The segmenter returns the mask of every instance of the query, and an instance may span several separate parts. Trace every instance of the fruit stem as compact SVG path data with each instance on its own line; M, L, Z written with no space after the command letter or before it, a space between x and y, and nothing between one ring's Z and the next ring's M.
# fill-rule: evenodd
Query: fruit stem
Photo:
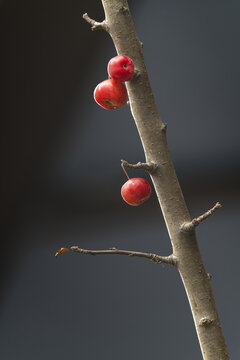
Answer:
M122 162L121 165L121 166L126 175L129 181L129 179L130 179L124 166Z

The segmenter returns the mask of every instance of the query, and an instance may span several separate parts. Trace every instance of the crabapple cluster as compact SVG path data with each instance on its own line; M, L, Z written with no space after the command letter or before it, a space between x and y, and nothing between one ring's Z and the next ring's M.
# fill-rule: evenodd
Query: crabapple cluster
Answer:
M127 93L126 88L123 82L128 81L132 79L134 75L134 64L132 60L128 57L123 55L118 55L110 60L107 67L109 79L103 81L97 85L94 91L94 98L97 103L106 110L119 108L126 104L127 100Z
M126 88L123 82L130 81L134 75L134 63L129 57L122 55L118 55L110 60L107 67L109 78L97 85L94 91L94 99L101 107L108 110L122 107L127 101L127 93ZM125 202L133 206L137 206L147 201L151 194L151 187L147 180L140 178L132 178L130 179L123 165L121 165L128 179L128 181L121 187L121 195Z

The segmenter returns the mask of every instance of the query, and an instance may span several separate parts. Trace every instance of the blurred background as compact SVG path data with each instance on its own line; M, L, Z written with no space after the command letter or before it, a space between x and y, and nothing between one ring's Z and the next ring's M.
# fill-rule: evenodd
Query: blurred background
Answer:
M121 198L120 189L126 178L120 166L120 158L131 162L144 161L144 155L134 122L127 106L115 111L105 111L95 103L92 96L95 86L107 77L106 67L110 58L117 55L109 35L100 31L93 32L80 16L86 12L100 22L104 18L101 0L21 0L2 0L0 4L1 72L2 104L0 108L1 126L1 272L0 338L2 358L6 360L79 359L175 359L202 359L187 299L177 271L169 266L157 265L146 260L117 256L88 257L70 253L54 258L57 249L74 245L91 249L120 248L154 252L164 255L171 254L171 247L155 193L146 204L136 208L128 206ZM144 46L144 56L161 118L168 124L168 138L177 173L192 216L200 215L219 201L224 206L197 229L199 243L207 271L212 274L212 285L226 338L232 359L238 359L240 354L239 275L239 202L240 108L239 104L240 62L240 3L236 0L182 0L138 1L129 2L137 33ZM131 177L143 176L149 179L148 174L134 170L128 170Z

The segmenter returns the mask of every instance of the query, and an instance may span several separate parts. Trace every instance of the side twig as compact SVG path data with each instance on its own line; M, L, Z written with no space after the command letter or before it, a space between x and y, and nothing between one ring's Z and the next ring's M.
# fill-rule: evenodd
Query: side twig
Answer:
M210 216L218 209L222 207L222 205L218 202L217 202L214 207L213 207L209 210L200 216L196 218L195 217L192 221L183 223L181 227L181 230L186 231L186 232L193 231L195 227L199 225L202 221L206 219Z
M163 263L172 265L176 266L176 260L173 254L172 254L168 256L161 256L156 254L127 250L121 250L114 247L106 250L91 250L79 248L78 246L72 246L70 249L62 248L55 254L56 257L68 251L71 251L76 252L81 254L92 255L110 255L108 254L124 255L132 257L138 257L145 258L159 264Z
M130 164L126 161L125 160L121 160L121 165L125 167L130 168L142 170L149 171L147 172L152 173L157 169L158 165L153 162L147 162L145 163L139 162L136 164Z
M90 18L87 13L86 13L82 15L83 19L91 25L91 29L92 31L101 29L103 30L108 31L108 27L105 20L101 22L98 22Z
M176 261L174 256L173 255L165 256L161 256L156 254L127 250L121 250L114 247L107 250L92 250L82 249L77 246L72 246L70 249L71 251L76 252L83 254L96 255L102 255L111 254L126 255L132 257L139 257L148 259L158 264L165 263L165 264L176 265Z

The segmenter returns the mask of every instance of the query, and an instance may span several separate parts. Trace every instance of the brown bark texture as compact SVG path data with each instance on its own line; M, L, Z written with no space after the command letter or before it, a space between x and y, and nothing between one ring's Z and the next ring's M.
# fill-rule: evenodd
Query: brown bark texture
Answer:
M123 0L102 0L105 13L105 20L101 23L91 20L85 13L84 17L95 29L102 28L110 34L118 54L127 55L133 60L136 70L136 76L130 81L126 83L132 115L135 121L143 147L147 163L155 164L154 169L150 174L162 211L171 241L176 266L179 272L185 288L191 309L201 349L204 360L227 360L229 357L214 299L209 277L204 267L196 238L194 226L183 226L192 222L176 175L167 143L166 130L166 125L162 122L157 109L146 69L142 49L142 44L137 37L127 1Z

